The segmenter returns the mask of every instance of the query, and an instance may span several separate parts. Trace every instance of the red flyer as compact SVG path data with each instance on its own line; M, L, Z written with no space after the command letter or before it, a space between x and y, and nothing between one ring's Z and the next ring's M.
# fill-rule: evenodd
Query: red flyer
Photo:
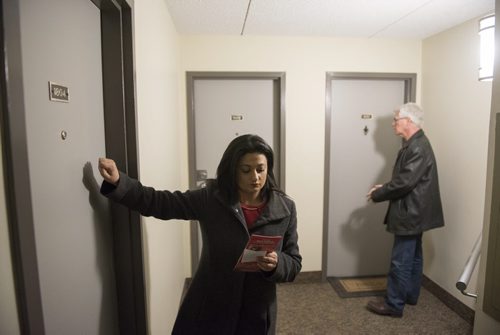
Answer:
M260 271L257 265L257 257L261 256L265 256L269 252L276 251L279 244L283 236L273 236L255 235L251 235L249 240L238 261L234 268L235 271L254 272Z

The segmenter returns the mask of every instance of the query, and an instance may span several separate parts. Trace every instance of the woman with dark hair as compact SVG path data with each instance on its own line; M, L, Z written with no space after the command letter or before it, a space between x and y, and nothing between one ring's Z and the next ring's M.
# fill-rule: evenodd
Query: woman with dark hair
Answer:
M247 154L262 154L265 158L267 162L267 183L264 184L260 194L268 196L270 191L279 191L273 172L274 164L274 157L272 148L260 137L256 135L243 135L236 138L230 143L225 151L217 169L217 185L228 201L233 202L239 200L239 191L237 183L237 178L238 166L242 157Z
M273 172L274 156L271 147L257 135L244 135L236 138L228 145L218 166L216 179L208 181L205 188L183 192L157 191L119 172L113 159L99 158L99 170L104 179L100 192L109 198L145 215L167 220L172 219L199 220L203 243L199 266L181 305L172 332L174 334L275 334L277 309L276 300L276 282L292 282L301 269L301 257L299 253L295 203L277 187ZM257 258L257 262L251 272L236 271L235 266L251 235L278 236L282 237L277 249Z

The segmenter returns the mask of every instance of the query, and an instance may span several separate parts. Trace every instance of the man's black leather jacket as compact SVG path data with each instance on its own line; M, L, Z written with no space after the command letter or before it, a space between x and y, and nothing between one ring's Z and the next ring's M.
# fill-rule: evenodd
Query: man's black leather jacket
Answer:
M433 228L444 226L444 221L441 201L438 180L437 167L433 151L429 141L421 129L408 140L404 142L403 146L399 152L393 169L392 180L386 183L372 193L372 201L377 202L389 200L390 202L384 222L387 226L387 231L399 235L414 235Z

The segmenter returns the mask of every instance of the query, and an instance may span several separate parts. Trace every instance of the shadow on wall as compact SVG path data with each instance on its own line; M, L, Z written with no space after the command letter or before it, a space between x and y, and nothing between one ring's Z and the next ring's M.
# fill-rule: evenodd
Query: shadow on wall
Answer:
M387 233L383 223L388 204L387 202L379 203L373 203L367 201L365 205L354 210L349 217L347 222L344 222L341 226L342 241L349 252L357 258L357 273L362 276L387 274L389 267L390 255L393 241L392 234ZM376 152L382 157L384 162L382 167L370 185L366 185L366 194L374 184L382 184L390 180L392 173L392 168L395 162L400 145L400 143L394 134L392 127L392 116L384 116L376 119L373 128L373 140ZM368 163L365 169L371 169Z
M110 213L110 208L108 200L100 194L100 187L94 176L93 167L89 161L83 166L83 176L82 181L84 186L89 192L89 203L93 210L93 222L95 230L96 272L100 275L102 284L102 301L101 306L95 306L96 310L100 309L100 325L99 334L118 334L119 330L117 308L117 303L113 255L113 242L112 225ZM111 318L108 313L115 313ZM113 324L109 324L109 320L113 320Z

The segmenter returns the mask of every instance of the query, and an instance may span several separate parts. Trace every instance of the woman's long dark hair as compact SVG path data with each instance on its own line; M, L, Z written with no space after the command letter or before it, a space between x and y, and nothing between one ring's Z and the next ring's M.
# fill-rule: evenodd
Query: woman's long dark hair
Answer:
M244 155L250 153L257 153L265 155L267 162L267 179L262 191L264 197L269 198L270 192L274 190L280 191L277 185L273 171L274 163L274 154L272 149L259 135L247 134L238 137L231 141L224 153L217 169L217 184L222 195L231 203L238 202L239 196L237 182L237 172L238 164Z

